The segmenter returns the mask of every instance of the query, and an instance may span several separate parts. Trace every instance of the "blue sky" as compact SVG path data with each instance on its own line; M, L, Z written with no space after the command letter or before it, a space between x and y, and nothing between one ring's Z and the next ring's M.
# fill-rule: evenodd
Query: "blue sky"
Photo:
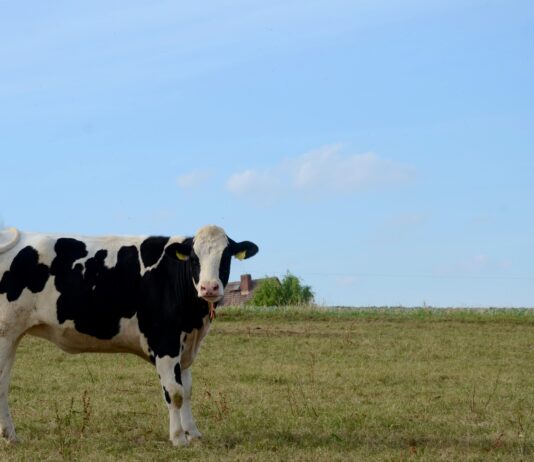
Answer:
M0 221L24 230L89 234L193 234L202 224L219 223L235 240L254 240L261 248L256 258L233 264L232 279L247 271L257 277L292 272L314 288L317 302L328 305L534 306L534 5L528 1L382 1L250 1L231 0L189 3L172 1L0 2Z

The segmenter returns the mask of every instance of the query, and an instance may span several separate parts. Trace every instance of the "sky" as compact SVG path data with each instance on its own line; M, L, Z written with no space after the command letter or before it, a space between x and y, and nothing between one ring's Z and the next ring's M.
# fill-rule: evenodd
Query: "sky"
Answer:
M192 235L204 224L218 224L235 240L253 240L261 249L253 259L233 262L231 281L248 272L254 277L296 275L315 292L316 303L328 306L534 307L534 2L507 0L368 0L170 1L0 2L0 224L30 231L100 235Z

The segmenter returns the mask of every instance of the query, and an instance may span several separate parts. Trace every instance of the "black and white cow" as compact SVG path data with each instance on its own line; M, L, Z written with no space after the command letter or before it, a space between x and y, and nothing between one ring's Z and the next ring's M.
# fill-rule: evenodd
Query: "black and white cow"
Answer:
M7 401L10 373L18 343L25 333L48 339L69 353L90 352L132 352L155 364L169 411L171 442L175 445L186 445L192 440L201 436L191 413L191 366L202 340L208 332L216 304L222 297L229 278L231 257L248 258L256 254L259 248L251 241L235 242L218 226L205 226L193 238L175 237L69 237L18 232L14 229L0 231L0 432L4 438L15 442L16 436Z

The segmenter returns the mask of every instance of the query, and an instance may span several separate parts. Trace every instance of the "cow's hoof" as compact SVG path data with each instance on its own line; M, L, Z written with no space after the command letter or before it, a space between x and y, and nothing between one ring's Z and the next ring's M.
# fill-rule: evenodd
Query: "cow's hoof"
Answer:
M15 445L19 443L21 441L16 437L12 437L8 438L5 437L1 438L0 439L0 444L11 445Z
M3 441L10 444L15 444L19 442L19 441L14 430L12 429L7 429L4 428L0 429L0 437L1 435Z
M175 437L171 438L171 440L173 446L178 447L183 447L188 446L189 442L189 441L185 433L183 431L173 436Z
M196 429L194 430L190 430L186 432L186 436L188 440L189 443L194 443L192 442L199 441L202 437L202 433Z

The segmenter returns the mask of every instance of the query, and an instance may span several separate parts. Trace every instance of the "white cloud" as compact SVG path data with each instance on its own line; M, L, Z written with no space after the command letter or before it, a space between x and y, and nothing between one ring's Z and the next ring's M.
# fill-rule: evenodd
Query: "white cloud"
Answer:
M293 158L286 159L280 163L264 170L248 170L236 173L230 177L226 184L228 190L237 195L246 195L258 193L272 192L283 193L298 192L308 195L353 193L368 189L398 186L412 181L415 175L413 168L384 159L373 153L355 154L346 155L342 153L342 145L329 145Z
M290 162L292 166L291 172L295 188L302 190L313 190L317 188L327 191L344 193L357 191L373 187L394 185L406 182L413 178L413 171L409 168L381 158L373 153L341 155L341 145L333 145L324 147L305 154Z
M191 189L199 186L205 183L212 176L211 172L197 170L186 174L181 175L177 178L177 182L178 186L184 189Z
M284 188L280 180L280 177L274 174L269 170L258 171L256 170L247 170L233 174L227 181L226 186L227 190L234 194L234 195L250 199L257 203L264 205L272 205L278 199Z
M233 174L228 180L226 184L228 190L233 193L238 194L245 194L252 191L261 192L267 192L276 186L276 177L272 175L267 171L245 170L245 171Z

